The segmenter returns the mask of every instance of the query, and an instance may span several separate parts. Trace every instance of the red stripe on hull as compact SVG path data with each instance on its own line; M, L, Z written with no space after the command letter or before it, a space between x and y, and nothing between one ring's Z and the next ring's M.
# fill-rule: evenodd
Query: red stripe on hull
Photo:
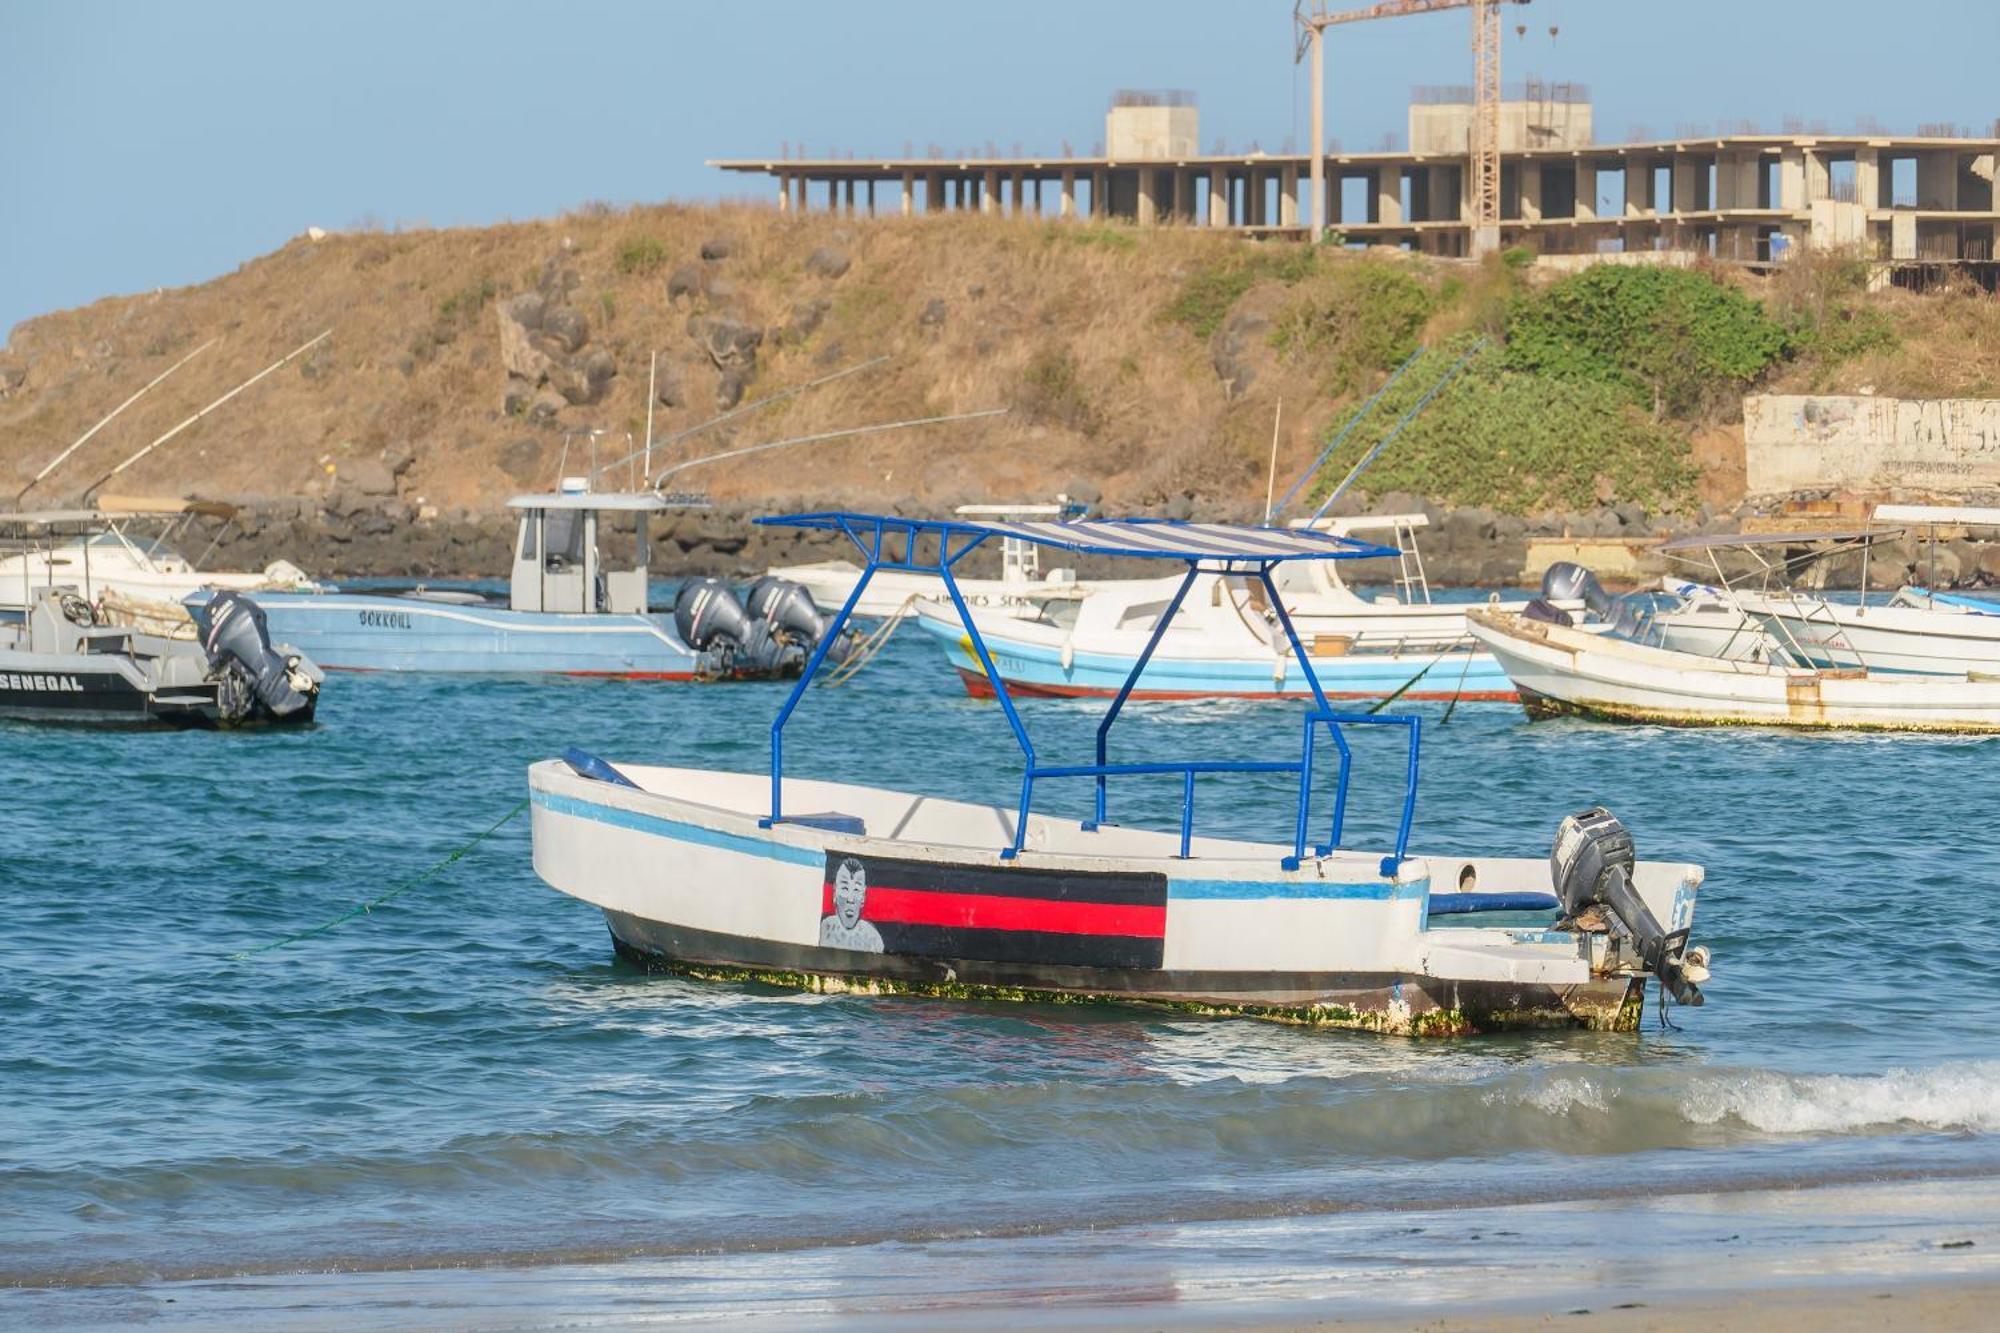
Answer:
M511 674L546 674L577 678L622 679L673 682L692 682L699 678L692 672L649 672L579 671L536 673L511 673L507 672L475 673L424 668L376 668L339 665L321 665L324 671L358 674L452 674L457 675L480 674L506 675Z
M1100 935L1159 939L1164 937L1166 908L1096 903L1083 903L868 886L862 916L871 922L1010 931L1033 931L1053 934ZM823 885L822 916L835 914L833 885Z
M1311 691L1253 692L1152 690L1136 687L1129 697L1135 700L1249 699L1312 699ZM1114 698L1117 690L1103 688L1008 681L1009 693L1015 697L1090 698ZM1412 689L1398 697L1413 701L1444 702L1456 699L1462 702L1519 703L1519 695L1512 691L1427 691ZM983 673L957 668L970 696L982 698L996 697L996 691ZM1328 700L1365 700L1382 698L1388 691L1356 692L1325 689Z

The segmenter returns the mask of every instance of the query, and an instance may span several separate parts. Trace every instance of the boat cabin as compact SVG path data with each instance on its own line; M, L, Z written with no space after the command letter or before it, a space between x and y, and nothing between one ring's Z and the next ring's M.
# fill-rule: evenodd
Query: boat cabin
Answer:
M514 610L565 613L644 614L648 609L649 551L648 516L678 505L654 493L588 492L580 479L567 479L557 493L520 495L510 498L507 506L520 514L510 585L510 604ZM599 543L613 536L607 515L630 516L633 527L630 562L609 556Z
M1395 594L1375 599L1379 604L1429 605L1432 599L1416 540L1416 531L1429 525L1429 517L1422 513L1403 514L1364 515L1296 520L1289 524L1290 529L1318 531L1335 537L1358 538L1363 534L1393 549L1398 566L1391 582ZM1291 595L1316 594L1338 598L1356 595L1329 561L1306 561L1279 567L1277 581L1280 589Z

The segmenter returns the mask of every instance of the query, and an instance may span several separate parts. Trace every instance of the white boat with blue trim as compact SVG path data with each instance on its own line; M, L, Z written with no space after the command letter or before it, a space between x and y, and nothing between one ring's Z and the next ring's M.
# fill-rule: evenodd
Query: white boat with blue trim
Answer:
M1134 671L1098 726L1095 762L1051 765L1040 758L1003 677L986 667L1023 759L1018 803L984 804L783 775L784 730L827 654L817 650L774 721L768 774L623 763L575 751L530 767L534 868L553 888L602 910L618 951L645 964L700 977L766 982L816 991L1134 1003L1427 1036L1555 1026L1634 1029L1649 977L1682 1003L1700 1003L1708 954L1688 942L1702 871L1697 865L1636 861L1629 833L1600 808L1564 820L1549 859L1409 853L1422 724L1414 714L1346 714L1333 709L1277 595L1270 572L1283 560L1354 558L1363 544L1321 533L1097 520L1058 524L910 520L841 512L762 520L847 534L867 568L831 628L837 634L878 568L939 575L979 658L990 655L953 579L953 565L984 541L1012 536L1081 553L1174 559L1196 574L1254 578L1270 595L1311 695L1297 758L1110 763L1108 737L1139 675ZM1401 825L1394 850L1366 852L1342 846L1351 757L1344 729L1358 724L1404 728L1410 749ZM1299 807L1282 819L1287 841L1266 843L1195 835L1197 781L1221 771L1279 774L1298 782ZM1176 775L1184 786L1179 829L1120 827L1109 818L1109 781L1129 775ZM1034 812L1036 784L1072 780L1095 785L1094 817L1081 823ZM1338 753L1338 780L1324 842L1310 838L1315 754Z
M653 492L591 492L581 479L569 479L557 493L514 496L507 504L520 515L507 600L503 603L467 591L422 589L400 594L339 593L259 594L256 599L277 636L299 645L324 667L339 670L552 674L672 681L787 678L796 675L826 627L802 590L771 580L759 581L746 605L716 579L683 584L670 614L649 607L649 516L683 505ZM603 550L613 522L627 528L634 554L630 563L614 566Z

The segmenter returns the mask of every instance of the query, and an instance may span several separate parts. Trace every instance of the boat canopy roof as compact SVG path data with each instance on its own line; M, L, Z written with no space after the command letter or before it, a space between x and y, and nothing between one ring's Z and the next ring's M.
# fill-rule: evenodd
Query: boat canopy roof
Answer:
M79 510L60 510L0 512L0 531L17 532L63 528L98 528L104 526L104 516L96 510L83 509Z
M506 502L511 509L625 511L655 512L686 507L684 501L670 498L653 492L589 492L585 491L515 495Z
M196 514L227 520L235 517L238 512L237 506L221 501L114 494L99 495L95 501L97 510L110 517L169 516L187 514Z
M1916 525L2000 526L2000 508L1937 505L1881 504L1874 508L1872 516L1875 521L1895 524Z
M1420 512L1405 514L1373 514L1333 517L1298 519L1290 521L1288 527L1297 530L1309 529L1330 532L1336 535L1347 535L1358 532L1423 528L1429 526L1430 520L1426 514Z
M864 532L982 539L993 535L1084 554L1191 561L1210 560L1268 563L1302 559L1322 560L1394 557L1399 553L1392 548L1329 533L1145 518L1104 518L1069 521L913 520L855 512L830 511L758 518L761 525L843 531L860 543Z
M1675 538L1662 543L1656 549L1663 553L1691 550L1786 545L1826 544L1882 541L1900 534L1898 529L1813 532L1745 533L1733 534L1697 535Z

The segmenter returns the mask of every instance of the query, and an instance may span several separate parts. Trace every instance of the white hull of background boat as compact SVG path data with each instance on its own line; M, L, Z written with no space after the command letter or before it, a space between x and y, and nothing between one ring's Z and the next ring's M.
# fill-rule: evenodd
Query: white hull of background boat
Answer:
M1814 666L1864 667L1872 673L1959 676L1974 673L2000 676L2000 602L1990 612L1939 600L1914 589L1904 589L1893 602L1864 606L1829 602L1805 596L1743 595L1743 607Z
M1378 856L1339 851L1282 869L1288 847L1196 837L1184 858L1177 835L1031 815L1021 855L1002 861L993 848L1014 839L1016 811L841 783L788 781L792 809L830 811L765 827L772 789L768 775L619 765L608 780L583 776L566 761L542 761L529 769L535 871L554 889L602 909L619 951L649 964L704 977L756 980L818 991L1131 1002L1424 1035L1556 1026L1631 1030L1639 1016L1644 977L1606 968L1607 937L1556 929L1548 860L1410 856L1386 869ZM1693 865L1639 862L1633 881L1652 912L1672 932L1689 928L1702 873ZM1481 894L1497 906L1527 902L1527 923L1450 926L1449 921L1507 920L1476 909Z
M1963 677L1927 679L1716 660L1508 614L1474 613L1469 624L1474 637L1496 657L1516 686L1531 717L1575 714L1616 721L1693 725L1765 725L1823 729L1858 729L1968 733L2000 731L2000 683Z

